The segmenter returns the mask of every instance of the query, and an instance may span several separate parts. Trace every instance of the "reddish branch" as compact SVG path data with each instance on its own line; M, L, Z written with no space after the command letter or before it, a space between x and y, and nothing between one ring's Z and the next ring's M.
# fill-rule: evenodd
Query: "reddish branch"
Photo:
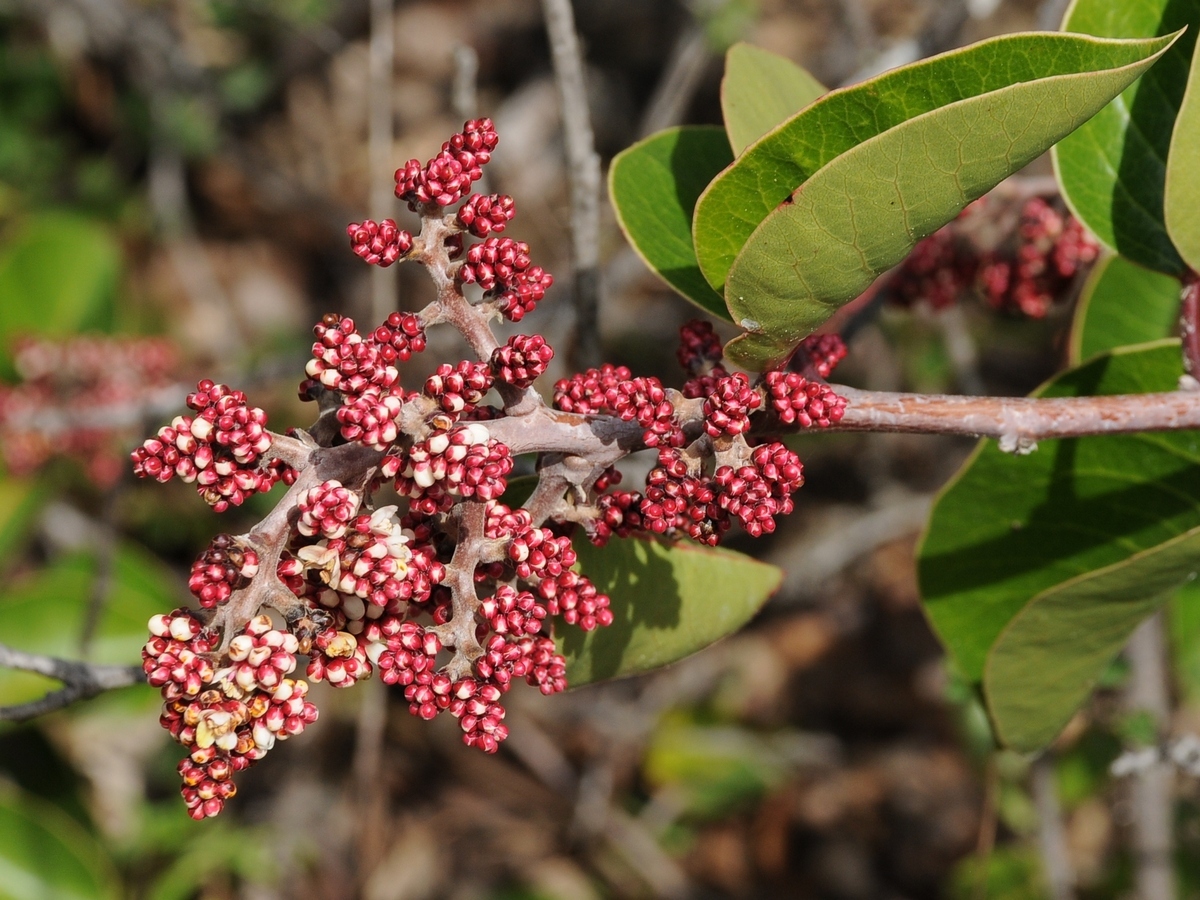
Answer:
M1005 450L1029 452L1043 439L1138 432L1200 429L1200 392L1180 392L1137 395L1045 399L932 395L865 391L834 384L834 390L849 401L843 418L833 430L996 437ZM528 505L538 524L556 512L570 487L588 484L599 471L644 447L641 426L606 415L581 415L553 410L539 400L488 424L490 433L517 454L539 450L545 454L539 485ZM291 616L298 615L299 601L275 575L277 561L288 539L299 499L311 488L331 478L349 484L369 476L384 454L356 442L323 448L293 437L274 435L271 453L296 469L299 477L273 510L247 537L263 558L259 573L248 586L235 594L213 622L231 636L264 604ZM140 679L140 668L89 665L22 653L0 645L0 665L40 673L64 682L65 687L29 704L0 708L0 719L25 720ZM446 645L458 648L454 667L466 671L479 648L473 636L474 587L470 576L481 559L485 542L477 538L483 503L463 503L461 542L448 569L447 583L453 590L455 619L438 630ZM696 428L702 415L697 404L682 402L679 407L692 412L684 430ZM466 304L455 312L469 316L482 315Z
M1047 399L929 395L864 391L836 385L833 389L849 401L842 421L833 427L843 430L965 435L1000 439L1002 450L1027 452L1043 439L1137 432L1200 429L1200 398L1190 392Z

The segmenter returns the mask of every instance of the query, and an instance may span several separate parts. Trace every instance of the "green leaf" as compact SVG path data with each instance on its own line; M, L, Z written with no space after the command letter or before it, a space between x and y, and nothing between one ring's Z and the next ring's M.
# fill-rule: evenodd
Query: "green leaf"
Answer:
M724 298L736 322L751 333L732 341L726 353L741 366L762 368L778 364L840 306L864 292L876 277L903 260L917 242L954 218L968 204L1037 157L1096 112L1149 65L1171 40L1104 42L1079 36L1024 34L994 39L900 72L909 76L884 94L909 104L901 111L877 102L883 122L909 112L909 117L844 151L806 178L788 202L765 215L729 267ZM702 243L707 198L716 196L718 180L697 206L695 233L700 264L711 277ZM836 95L830 94L791 121L800 123ZM761 200L778 192L755 191L755 216L763 211ZM759 147L790 131L790 123L754 146ZM846 141L855 130L843 124L832 131ZM755 151L750 149L722 178L739 169ZM932 72L957 87L928 83Z
M8 644L22 650L73 659L79 658L79 644L98 567L94 557L77 553L8 585L0 597L0 633ZM116 554L105 610L93 638L91 658L93 662L130 665L139 663L139 652L147 637L147 622L154 614L168 611L176 604L173 598L181 596L168 569L149 554L133 545L122 543ZM0 669L0 705L29 701L59 686L57 682L32 674Z
M918 555L918 575L925 607L933 626L964 676L973 682L982 680L987 654L999 636L1032 598L1084 575L1130 560L1200 526L1200 438L1194 431L1044 441L1029 457L1003 454L994 441L984 441L941 494L931 514ZM1162 341L1115 350L1055 378L1035 394L1047 397L1140 393L1173 390L1182 371L1178 341Z
M745 625L780 586L783 573L777 568L732 551L684 543L672 544L646 539L615 539L602 549L583 539L575 543L581 569L610 600L615 622L587 634L575 628L559 628L558 647L567 659L568 683L573 686L645 672L689 656Z
M39 481L2 477L0 481L0 572L6 571L7 565L14 561L16 550L24 539L40 512L49 493L48 486Z
M672 128L658 133L624 150L613 159L609 174L609 193L620 225L630 243L649 268L675 290L703 309L726 320L730 318L722 297L709 286L698 268L691 236L692 215L696 200L709 181L733 159L723 129L713 126Z
M1171 274L1180 274L1183 265L1164 224L1163 205L1168 154L1173 126L1182 99L1200 20L1200 0L1075 0L1064 19L1063 30L1107 37L1151 37L1189 28L1150 71L1054 149L1054 160L1063 195L1075 214L1108 246L1137 263Z
M28 334L54 336L72 334L84 329L106 327L111 323L114 291L121 266L120 248L106 227L90 219L69 213L49 212L28 219L0 252L0 307L6 312L0 322L0 350L9 350L13 337Z
M111 861L96 840L74 820L57 808L15 788L0 783L0 897L4 900L101 900L118 897L117 875Z
M1005 100L1014 89L1020 97L1046 95L1034 122L993 119L978 123L987 159L992 159L1012 141L1003 122L1012 121L1011 128L1038 123L1057 123L1064 134L1088 116L1149 65L1168 41L1103 41L1071 35L1019 34L998 37L906 66L861 83L826 95L751 146L705 190L696 206L693 232L698 261L711 286L722 290L730 268L756 227L819 170L852 149L901 125L933 114L934 135L949 139L951 151L957 147L966 122L955 122L963 114L952 109L965 101ZM916 172L892 172L883 197L865 196L886 208L895 197L897 176L937 177L929 158L922 154ZM955 152L948 174L957 173L960 163Z
M1070 341L1071 362L1075 364L1096 354L1120 346L1146 342L1171 336L1176 333L1179 316L1181 284L1177 279L1142 267L1117 255L1108 255L1095 265L1083 287L1074 318Z
M784 57L745 43L736 43L726 53L725 70L721 86L721 106L729 143L735 155L827 92L826 88L805 70Z
M1200 578L1189 582L1176 592L1168 608L1168 620L1170 640L1170 656L1184 702L1190 704L1200 697Z
M678 713L665 718L655 731L645 754L644 777L655 788L671 788L679 794L689 816L712 817L724 816L737 807L747 805L785 781L797 766L813 760L814 750L812 737L788 730L764 734L736 725L715 726L694 723Z
M985 692L998 736L1003 743L1018 750L1035 750L1050 742L1080 706L1141 621L1167 601L1174 590L1196 576L1200 560L1200 525L1189 531L1107 567L1088 572L1035 596L1008 625L989 653L984 680Z
M1200 54L1193 53L1186 89L1176 120L1167 161L1164 194L1164 220L1169 237L1185 263L1194 271L1200 271ZM1200 14L1194 18L1194 28L1200 31ZM1200 2L1193 4L1200 10Z

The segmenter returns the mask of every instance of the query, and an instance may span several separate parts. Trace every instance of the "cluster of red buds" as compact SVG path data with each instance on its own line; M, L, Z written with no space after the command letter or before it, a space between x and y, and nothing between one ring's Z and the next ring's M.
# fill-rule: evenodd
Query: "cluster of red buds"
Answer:
M138 477L147 477L166 482L177 476L186 483L195 483L202 498L218 512L240 505L252 494L269 490L280 480L291 482L294 474L264 457L273 440L266 428L266 414L260 409L248 406L244 393L203 379L187 400L187 405L196 412L196 416L178 416L133 453L134 471Z
M159 405L171 385L177 357L172 343L160 338L77 337L64 340L22 339L14 349L14 365L21 382L12 386L0 385L0 452L9 471L17 475L29 475L55 457L67 457L83 465L91 479L102 487L112 486L119 478L126 447L137 432L146 411Z
M847 402L820 379L828 376L847 351L837 335L812 336L801 343L792 362L807 372L769 371L752 384L749 376L724 369L722 345L709 322L693 321L682 327L678 359L690 376L681 394L663 389L656 379L633 378L627 368L606 365L556 383L553 403L563 411L593 414L606 412L645 426L643 444L659 448L659 465L648 474L644 493L633 491L598 492L594 516L585 522L591 541L602 546L614 535L625 537L640 531L686 537L714 546L736 520L752 537L775 531L777 517L793 511L792 493L804 483L800 458L779 442L760 443L751 433L788 427L829 427L842 419ZM688 421L700 421L700 432L688 443ZM619 484L619 477L602 479Z
M212 662L219 639L202 621L184 609L157 616L150 620L150 638L142 650L143 668L151 685L160 688L164 701L160 723L189 752L177 768L183 782L181 790L189 815L198 820L217 815L236 792L233 775L262 759L277 741L299 734L318 717L316 707L306 699L308 683L286 677L296 668L299 642L293 634L275 629L268 615L255 615L229 642L224 654L228 664L218 669Z
M1010 259L994 254L982 262L979 278L987 302L995 309L1018 311L1033 318L1043 318L1055 300L1065 295L1082 268L1095 261L1099 253L1099 245L1078 220L1064 211L1060 211L1043 199L1035 197L1029 200L1022 210L1015 251Z
M1094 262L1099 253L1099 245L1078 220L1065 211L1060 201L1033 196L1022 204L1014 227L1006 233L995 234L994 200L985 197L966 207L956 220L918 243L889 285L888 299L905 307L924 300L936 310L950 306L967 294L978 294L995 310L1018 313L1034 318L1043 318L1055 302L1067 297L1081 270Z
M589 632L614 622L612 602L578 567L574 538L604 543L615 535L689 537L713 545L736 521L752 536L771 531L803 481L801 461L769 434L787 428L828 426L839 421L846 404L822 381L846 352L839 339L826 335L803 342L790 370L756 378L724 369L721 344L708 324L685 327L680 357L691 379L683 392L609 364L557 382L551 409L534 387L555 354L540 334L516 335L501 345L489 325L498 313L517 321L539 301L551 277L529 262L527 245L493 235L507 228L514 208L510 197L467 195L497 144L488 119L467 123L425 167L412 160L397 173L397 195L422 216L415 238L389 222L351 225L351 248L370 264L421 261L439 287L437 299L418 313L394 313L375 329L361 333L349 318L329 314L318 324L299 396L319 402L320 414L312 429L275 435L241 393L207 381L187 400L195 415L180 417L133 453L135 471L144 478L193 480L218 511L283 478L291 488L249 535L219 535L195 563L189 585L203 610L154 618L145 654L147 676L164 694L163 724L190 752L180 769L188 811L197 819L216 814L233 792L232 775L316 718L306 683L290 676L302 664L309 680L344 689L373 676L402 692L410 713L425 720L449 713L467 745L495 753L506 737L504 695L521 680L548 695L567 688L567 662L556 642L565 627ZM401 366L426 347L426 327L450 322L469 343L475 358L435 366L416 390L406 390ZM650 447L660 455L643 491L620 491L619 458ZM506 497L516 456L537 455L540 485L521 506ZM385 485L400 495L399 505L374 508L374 497ZM473 283L485 290L481 302L468 301L462 286ZM454 216L443 208L468 197Z

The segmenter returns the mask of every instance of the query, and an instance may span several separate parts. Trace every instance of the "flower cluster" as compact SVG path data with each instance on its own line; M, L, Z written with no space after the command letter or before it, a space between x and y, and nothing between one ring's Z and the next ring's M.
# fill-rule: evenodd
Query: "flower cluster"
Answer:
M665 411L657 411L655 421L673 423L669 440L660 441L652 430L642 436L646 446L659 447L658 465L647 476L645 491L603 491L620 478L596 481L595 515L588 524L588 535L595 544L642 531L667 535L685 535L701 543L715 545L736 520L752 537L775 531L777 517L793 511L792 495L803 483L803 467L797 455L779 442L753 443L748 438L756 427L829 427L842 419L847 402L816 376L826 377L846 353L844 343L835 335L813 336L802 342L795 359L812 377L791 371L768 371L754 385L744 373L730 373L723 367L720 341L708 323L692 322L682 327L678 359L691 376L680 395L664 391ZM559 409L584 413L609 412L620 415L620 398L639 395L630 385L646 383L647 379L630 379L628 369L606 366L556 383L554 399ZM702 433L688 445L676 408L688 400L700 403ZM653 407L644 394L639 410Z
M24 339L14 348L13 363L21 382L12 386L0 385L0 453L8 470L17 475L28 475L55 457L68 457L83 465L92 481L107 488L119 479L125 448L134 436L134 425L170 384L176 356L172 343L158 338L77 337L65 340Z
M410 160L395 173L396 197L407 202L414 211L422 204L440 207L450 206L466 196L472 183L482 177L482 166L488 163L499 140L490 118L466 121L462 130L443 143L441 151L422 167L416 159Z
M846 404L822 380L846 351L836 336L813 337L802 345L791 370L756 378L724 368L720 342L711 326L693 322L684 328L679 358L691 377L683 392L607 364L556 383L552 411L532 388L555 354L542 335L521 333L501 344L488 329L497 312L517 321L541 299L551 277L530 262L526 245L502 236L515 210L510 197L469 193L497 143L488 119L466 123L424 167L412 160L397 173L397 195L422 216L415 238L389 221L350 226L353 251L373 265L419 260L438 284L438 298L420 312L394 312L374 330L360 332L351 319L329 314L317 325L300 397L320 402L321 414L311 431L274 435L240 392L207 381L187 400L195 415L179 417L133 453L135 471L144 478L193 480L218 510L282 478L293 487L248 536L219 535L193 566L189 585L202 610L155 617L144 655L147 679L164 692L163 724L190 753L180 767L185 804L196 819L215 815L234 792L232 776L316 718L307 683L293 676L302 664L307 680L345 689L374 676L401 692L411 714L426 720L447 713L458 722L464 744L494 753L506 738L504 696L521 681L548 695L567 688L567 662L555 643L564 627L590 631L613 623L612 602L578 567L573 539L641 535L687 536L712 546L736 522L752 536L772 531L803 481L801 461L782 444L760 436L784 427L827 427L840 420ZM408 374L405 364L426 347L426 326L454 324L476 357ZM642 491L621 490L613 450L657 450L658 460ZM537 459L541 481L524 507L505 503L515 449ZM573 481L545 473L569 455ZM375 508L377 493L390 486L400 503ZM467 283L484 289L483 302L471 303L462 291ZM467 198L453 217L443 208ZM493 389L501 405L485 405Z
M386 219L378 223L368 219L360 223L351 223L347 228L353 251L367 263L385 268L393 264L412 248L413 243L411 234L398 228L394 220Z
M513 322L518 322L535 308L553 282L552 276L540 267L532 264L529 245L506 238L489 238L467 249L465 262L461 265L458 275L462 284L477 284L484 292L484 296L494 301L499 312Z
M1015 312L1034 318L1044 318L1053 303L1067 295L1080 270L1096 260L1100 246L1079 221L1065 211L1061 203L1034 196L1023 203L1016 217L1016 227L998 239L991 226L996 199L983 198L965 208L956 220L918 243L889 285L889 299L905 307L924 300L937 310L950 306L966 293L978 293L993 309Z
M1099 252L1099 245L1076 218L1056 209L1044 199L1035 197L1025 203L1017 233L1017 245L1011 259L994 254L982 262L979 279L987 302L995 309L1018 311L1033 318L1044 318L1054 300L1065 295L1081 268L1095 261Z
M182 609L169 614L156 616L150 620L150 638L143 648L143 668L151 685L160 688L164 701L160 723L189 752L177 768L183 782L181 792L190 816L198 820L217 815L236 792L233 775L263 758L276 742L300 733L317 718L317 708L307 700L307 683L286 677L296 668L299 643L293 634L275 629L267 615L254 616L229 643L224 655L228 664L218 669L211 662L218 640L199 619Z
M246 586L259 570L259 558L257 553L228 534L220 534L213 539L209 547L193 564L188 584L190 590L203 608L210 609L227 602L234 590Z
M264 456L270 448L272 440L266 428L266 416L263 410L249 406L243 393L204 379L187 399L187 404L197 415L178 416L133 453L135 475L166 482L177 476L186 483L196 483L199 495L218 512L240 505L252 494L269 490L280 480L290 480L290 473L268 463Z

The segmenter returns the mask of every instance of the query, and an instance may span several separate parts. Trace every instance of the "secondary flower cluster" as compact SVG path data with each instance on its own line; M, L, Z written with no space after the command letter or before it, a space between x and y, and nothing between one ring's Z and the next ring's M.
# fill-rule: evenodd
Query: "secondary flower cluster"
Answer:
M233 775L260 760L279 741L300 733L318 717L316 707L306 699L308 683L286 677L296 668L299 643L293 634L275 629L267 615L255 616L230 642L224 656L228 664L218 669L211 661L219 641L200 619L183 609L150 619L150 638L141 652L148 682L161 690L164 700L160 723L189 752L177 768L183 782L181 792L190 816L197 820L217 815L236 792Z
M0 448L6 467L16 475L30 474L54 457L68 457L82 464L93 481L104 487L115 483L121 472L123 455L146 406L170 383L176 355L172 343L158 338L77 337L65 340L25 339L14 348L13 361L20 382L13 386L0 386Z
M666 392L656 378L633 378L627 368L607 365L555 383L554 405L564 411L595 414L606 412L643 425L645 446L659 448L658 466L648 473L645 492L625 491L598 494L594 502L598 514L586 522L590 539L601 546L614 535L625 536L641 531L672 536L683 535L713 546L736 520L752 537L775 531L777 517L793 511L792 493L803 484L803 467L797 455L781 443L749 437L759 423L767 432L780 426L828 427L842 419L847 402L824 383L793 371L768 371L752 385L748 375L726 371L720 341L710 324L695 320L682 328L678 359L691 376L680 395ZM801 367L828 375L846 351L839 337L826 335L808 338L797 351L794 361ZM687 399L700 404L700 431L690 440L681 411ZM605 484L619 484L619 473L604 477Z
M1040 197L1032 197L1022 205L1014 231L999 241L988 232L994 218L992 206L995 202L985 197L966 207L957 219L917 244L891 284L888 298L904 306L923 300L936 309L946 308L968 292L978 293L993 309L1019 313L1037 319L1045 316L1054 302L1065 297L1080 270L1096 260L1100 246L1078 221L1057 204Z
M196 412L196 416L178 416L133 453L134 471L138 477L149 477L165 483L177 476L186 483L196 483L199 495L218 512L240 505L252 494L268 490L281 480L291 483L295 475L289 469L263 457L271 447L271 437L266 428L266 415L261 409L250 407L243 393L204 379L187 399L187 405Z
M721 344L711 326L697 322L684 328L680 359L691 377L683 393L610 364L557 382L551 412L533 388L555 357L542 335L524 333L499 344L487 329L497 312L517 321L534 307L552 278L529 261L528 246L500 236L514 213L511 197L467 194L497 143L488 119L466 124L428 164L411 161L397 173L397 195L422 216L416 238L389 221L350 226L352 250L376 266L419 259L439 286L438 299L418 313L395 312L376 328L361 333L350 318L329 314L317 325L300 397L319 402L321 414L311 431L280 435L266 431L265 415L236 390L204 380L187 400L194 415L179 417L133 453L134 471L143 478L191 480L218 512L283 479L292 487L271 514L246 536L218 535L193 566L188 585L202 611L154 617L144 655L147 678L164 692L163 724L190 753L180 766L185 803L196 819L216 815L234 791L232 776L317 717L306 684L292 675L303 664L306 679L344 689L373 676L401 691L411 713L425 720L447 713L459 723L464 743L494 753L507 735L503 697L520 680L549 695L567 687L567 662L555 643L556 630L571 626L589 632L614 622L612 602L577 566L573 531L601 545L615 534L687 536L712 545L737 521L752 536L771 531L804 480L796 454L764 435L785 428L831 426L846 406L823 381L846 350L834 335L806 340L790 370L755 378L723 368ZM542 470L539 486L522 506L509 497L514 442L548 468L563 456L560 442L594 428L620 432L623 441L658 450L658 461L642 492L615 490L622 477L609 454L588 473L587 450L571 485ZM477 357L434 365L407 390L402 366L426 347L426 326L453 322ZM467 283L483 288L483 299L472 304L462 292ZM375 496L391 489L400 502L376 507ZM443 208L463 200L453 216Z

